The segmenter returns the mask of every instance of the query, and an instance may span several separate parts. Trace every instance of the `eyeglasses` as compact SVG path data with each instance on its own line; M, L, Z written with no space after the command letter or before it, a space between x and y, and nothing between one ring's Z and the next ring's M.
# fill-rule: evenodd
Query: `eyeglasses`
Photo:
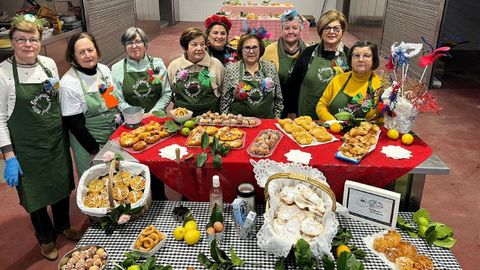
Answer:
M33 45L38 45L40 43L40 39L38 38L32 38L28 39L23 37L18 37L20 38L12 38L14 41L20 45L23 45L27 43L27 41L31 43Z
M338 33L342 31L342 28L339 26L327 26L323 28L322 31L326 33L330 32L331 30L335 33Z
M356 53L352 54L352 59L357 60L361 58L366 59L370 59L372 58L372 54L359 54Z
M125 43L126 47L129 48L133 48L135 46L139 47L145 44L144 43L144 42L140 40L137 40L133 41L129 41Z
M251 52L255 53L259 48L258 46L254 46L250 47L251 46L246 46L242 48L244 52L249 53L247 52Z

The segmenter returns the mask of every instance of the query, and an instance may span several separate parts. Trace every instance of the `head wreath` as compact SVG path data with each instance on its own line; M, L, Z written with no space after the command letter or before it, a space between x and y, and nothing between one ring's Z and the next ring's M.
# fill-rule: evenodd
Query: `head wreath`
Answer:
M204 27L208 29L211 25L215 23L219 23L225 25L228 32L231 28L232 24L230 20L227 17L216 14L213 14L204 21Z
M12 19L12 26L15 26L22 22L26 22L33 23L39 26L43 26L42 27L48 24L48 23L44 18L40 19L35 16L31 14L24 14L26 15L20 14L16 14Z
M296 20L302 23L303 21L301 17L296 10L287 10L281 15L280 19L282 24L283 23L289 21Z

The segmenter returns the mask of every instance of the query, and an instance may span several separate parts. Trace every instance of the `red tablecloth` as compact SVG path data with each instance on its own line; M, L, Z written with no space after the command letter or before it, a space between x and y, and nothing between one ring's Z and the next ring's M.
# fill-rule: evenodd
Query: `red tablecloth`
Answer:
M279 39L282 35L280 19L276 18L260 18L256 19L236 18L230 18L232 23L232 27L228 36L232 37L243 34L243 24L244 20L248 25L251 28L255 27L257 30L261 25L269 31L271 35L268 39L275 41ZM307 41L309 40L309 22L305 20L303 23L304 27L300 34L302 40Z
M298 149L312 154L311 166L320 170L325 176L332 189L335 193L339 202L342 198L345 180L352 180L378 187L384 187L410 171L428 158L432 153L432 149L417 136L412 145L408 146L401 145L400 140L392 141L386 135L386 131L382 130L376 149L370 153L357 165L336 159L335 154L342 143L341 140L331 143L317 146L301 148L298 144L285 135L273 154L269 159L280 162L287 162L285 155L292 149ZM242 129L247 132L245 148L237 150L232 150L223 160L223 166L221 170L214 169L210 157L206 168L196 168L194 158L181 163L181 180L178 184L178 167L176 162L160 157L158 153L160 149L172 144L185 145L186 138L178 134L138 154L131 154L140 162L149 166L151 172L171 188L193 201L208 201L212 176L216 174L220 176L221 185L223 189L224 201L231 202L236 198L236 187L243 182L249 182L257 185L249 159L255 159L248 155L245 150L261 130L269 128L275 129L276 120L264 119L259 127ZM397 160L390 159L380 152L384 145L400 145L412 152L413 157L409 159ZM123 125L113 134L112 138L118 137L126 129ZM188 147L189 154L201 152L201 148L194 148ZM257 187L257 196L263 197L263 190ZM342 135L334 135L340 139ZM147 118L144 122L150 121Z

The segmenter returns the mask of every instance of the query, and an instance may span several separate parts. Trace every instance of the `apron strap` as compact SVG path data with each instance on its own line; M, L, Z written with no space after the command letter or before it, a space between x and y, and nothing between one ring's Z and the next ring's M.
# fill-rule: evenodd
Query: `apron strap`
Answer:
M15 57L16 56L12 56L12 66L13 70L14 80L15 85L19 85L20 84L18 75L17 64ZM37 59L37 63L41 66L43 70L49 78L53 77L52 72L41 63L42 62Z

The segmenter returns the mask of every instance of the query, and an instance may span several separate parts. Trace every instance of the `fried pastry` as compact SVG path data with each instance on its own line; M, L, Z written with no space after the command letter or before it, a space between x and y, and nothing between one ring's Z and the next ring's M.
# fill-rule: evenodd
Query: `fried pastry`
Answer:
M147 146L147 143L144 141L139 141L133 145L132 148L136 151L140 151L144 150Z

